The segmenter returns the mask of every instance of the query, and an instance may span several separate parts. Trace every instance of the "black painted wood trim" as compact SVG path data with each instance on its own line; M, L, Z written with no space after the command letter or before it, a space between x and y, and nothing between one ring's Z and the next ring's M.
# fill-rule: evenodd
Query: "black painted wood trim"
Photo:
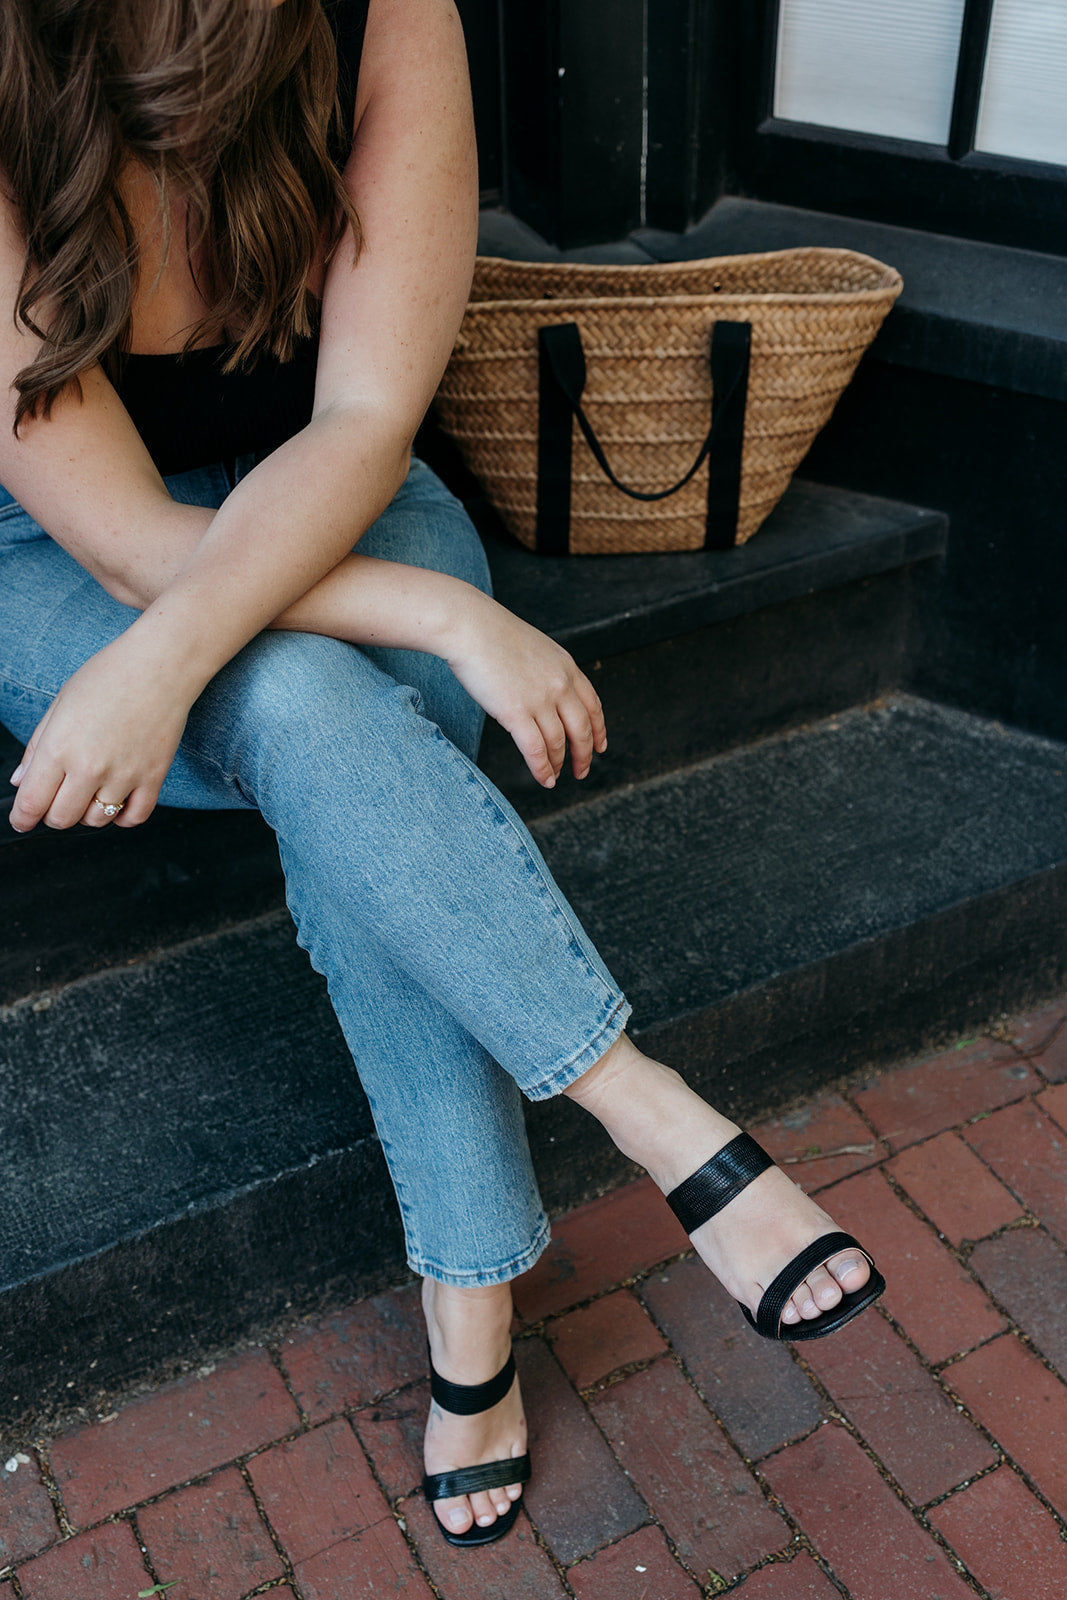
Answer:
M951 159L958 160L973 151L988 47L994 0L965 0L965 5L947 151Z
M773 117L774 44L779 0L764 0L748 6L732 6L722 0L716 15L730 54L731 107L728 163L722 191L763 201L1067 256L1067 173L1062 165L1021 160L963 148L954 160L946 146L877 138L853 132L787 122ZM976 20L969 21L968 97L960 99L958 134L961 146L974 136L963 120L973 101L977 118L976 62L982 12L970 6Z

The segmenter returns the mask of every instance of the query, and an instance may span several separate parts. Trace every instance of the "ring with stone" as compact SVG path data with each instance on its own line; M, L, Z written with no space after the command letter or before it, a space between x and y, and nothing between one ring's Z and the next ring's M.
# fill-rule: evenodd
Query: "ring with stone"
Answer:
M111 819L118 815L125 807L125 800L117 802L108 802L103 800L98 796L94 796L93 800L93 804L99 807L107 818Z

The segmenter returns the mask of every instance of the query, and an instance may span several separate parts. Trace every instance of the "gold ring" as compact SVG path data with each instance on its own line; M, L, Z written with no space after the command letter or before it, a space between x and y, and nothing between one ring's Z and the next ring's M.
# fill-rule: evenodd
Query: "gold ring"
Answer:
M93 799L93 804L99 807L107 818L111 819L118 815L125 807L125 800L118 802L106 802L95 795Z

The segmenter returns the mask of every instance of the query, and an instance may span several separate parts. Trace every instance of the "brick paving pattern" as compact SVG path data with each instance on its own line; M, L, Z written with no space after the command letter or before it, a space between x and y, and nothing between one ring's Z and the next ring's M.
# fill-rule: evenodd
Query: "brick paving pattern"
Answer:
M1064 1600L1067 1579L1067 1004L1062 1000L941 1053L816 1100L753 1130L804 1187L871 1247L890 1283L882 1304L829 1340L792 1347L761 1342L692 1255L671 1214L645 1179L563 1217L544 1261L516 1286L517 1344L536 1472L512 1535L481 1552L450 1549L417 1490L427 1393L424 1338L414 1285L379 1295L115 1405L109 1416L21 1450L0 1440L0 1600L131 1600L152 1590L170 1600L371 1600L691 1600L724 1592L755 1600Z

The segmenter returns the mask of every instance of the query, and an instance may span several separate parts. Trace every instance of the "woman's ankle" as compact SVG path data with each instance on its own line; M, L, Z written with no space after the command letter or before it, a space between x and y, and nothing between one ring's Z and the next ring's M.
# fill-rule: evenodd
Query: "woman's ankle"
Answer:
M701 1100L674 1069L643 1055L624 1033L592 1068L564 1092L599 1121L622 1153L646 1169L664 1193L683 1180L738 1131L735 1125Z
M475 1384L487 1381L504 1365L510 1352L513 1309L510 1283L464 1288L423 1279L422 1302L434 1366L441 1376L454 1383Z

